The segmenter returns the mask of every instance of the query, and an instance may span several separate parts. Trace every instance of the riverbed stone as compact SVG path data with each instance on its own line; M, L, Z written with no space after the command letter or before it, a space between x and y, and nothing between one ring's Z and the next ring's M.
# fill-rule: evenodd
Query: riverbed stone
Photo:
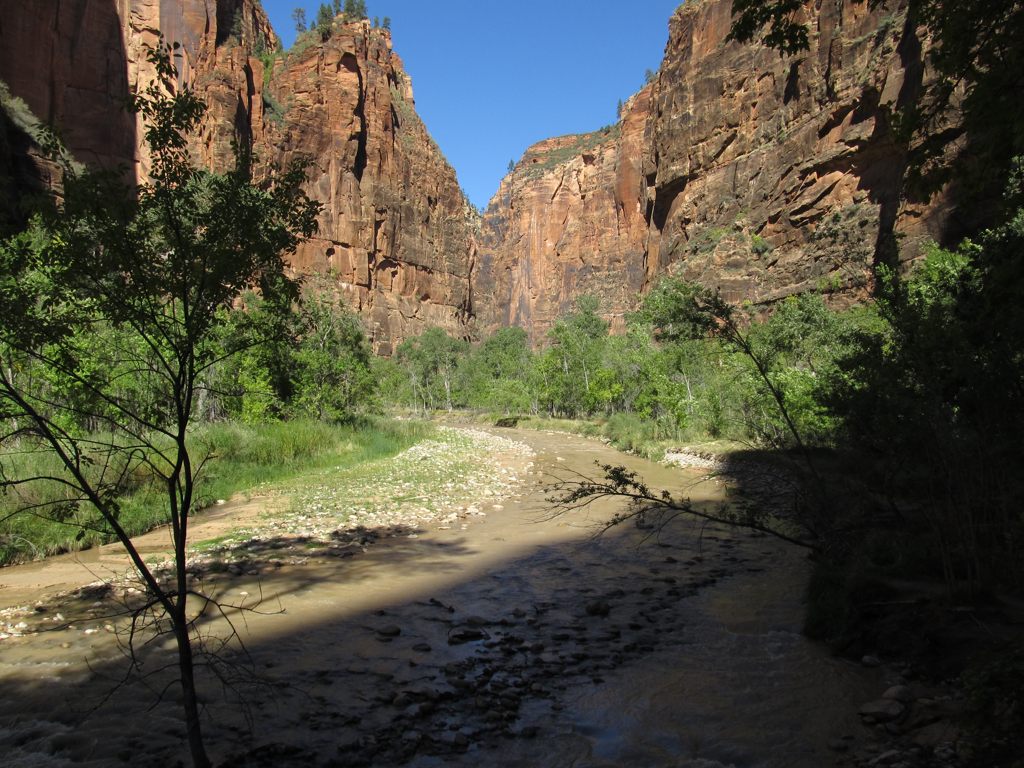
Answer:
M911 742L917 746L928 749L934 749L940 745L947 743L955 743L960 737L959 729L948 721L940 720L912 731L909 735Z
M884 723L894 721L898 719L904 714L905 708L903 704L896 700L884 698L863 704L858 711L859 715L864 718L877 723Z
M905 704L911 702L914 698L912 691L908 686L902 685L896 685L887 689L882 695L882 699L889 699L898 701Z
M892 749L884 752L872 759L869 765L876 766L880 766L889 765L898 761L902 757L902 752L896 749Z
M470 627L460 627L452 630L448 636L448 645L458 645L485 639L489 637L487 633L481 629Z
M828 741L827 745L830 750L840 753L844 753L849 751L849 744L845 741L841 739L832 739Z

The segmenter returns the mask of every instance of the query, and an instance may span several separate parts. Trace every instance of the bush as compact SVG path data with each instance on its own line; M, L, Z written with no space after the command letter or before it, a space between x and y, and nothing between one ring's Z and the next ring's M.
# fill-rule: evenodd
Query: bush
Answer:
M763 255L770 252L772 248L771 244L764 238L756 234L752 236L752 251L758 255Z

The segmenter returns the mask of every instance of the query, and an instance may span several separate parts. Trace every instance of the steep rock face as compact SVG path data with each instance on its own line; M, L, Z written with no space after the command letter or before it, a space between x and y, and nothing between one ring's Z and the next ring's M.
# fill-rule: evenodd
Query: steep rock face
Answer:
M646 193L641 166L644 149L644 134L651 103L651 87L643 89L624 106L620 124L589 134L567 136L546 140L529 148L512 173L503 180L484 217L478 271L475 279L481 324L489 329L506 325L524 326L534 343L540 342L556 317L571 308L574 298L591 293L602 298L602 310L618 328L624 312L634 307L636 296L645 283Z
M132 160L136 143L134 121L121 109L129 89L126 55L118 6L111 0L66 0L60 3L31 0L5 0L0 22L0 76L15 97L22 99L34 115L45 123L58 126L62 140L76 158L84 162L110 167Z
M456 334L466 334L473 306L470 276L475 255L474 224L476 213L463 195L455 174L415 113L411 83L391 45L389 33L363 22L346 24L323 45L315 45L279 65L269 79L264 117L256 135L257 153L282 164L299 155L311 158L309 193L324 204L318 236L301 246L293 265L301 271L335 274L364 319L376 350L388 355L398 341L436 324Z
M274 60L269 71L256 50L274 50L277 40L256 0L69 0L59 3L13 0L0 21L0 77L37 117L57 126L75 158L98 167L126 166L136 179L145 179L149 166L140 125L121 108L127 94L154 77L145 49L162 37L180 44L179 77L193 85L209 107L191 149L194 158L207 167L224 170L233 162L233 142L251 143L262 163L283 165L299 155L310 160L309 194L325 203L318 237L303 245L291 265L297 272L330 274L365 320L376 350L388 354L399 341L433 324L466 335L473 308L470 275L475 254L475 211L466 202L453 171L415 113L411 85L387 33L364 22L337 24L331 38ZM0 187L9 191L19 179L36 177L53 184L35 150L25 150L25 137L5 125L0 148ZM22 172L27 157L34 172Z
M913 257L922 239L942 237L943 204L897 206L905 159L890 134L889 110L918 97L923 74L921 46L914 29L905 29L905 8L871 10L866 3L806 4L803 13L811 29L810 51L787 59L761 46L725 43L731 21L729 0L710 0L682 5L671 21L669 40L656 87L644 168L649 184L648 270L651 276L667 270L721 288L728 298L767 302L813 288L854 295L865 289L873 262L895 257L895 234L899 234L904 257Z
M669 38L659 76L631 101L617 129L622 136L592 149L581 137L550 140L531 147L492 201L482 228L478 292L487 292L492 309L481 314L487 326L514 323L528 328L537 341L553 318L583 292L600 296L604 315L614 322L660 274L671 273L721 289L728 299L768 303L808 289L825 290L843 301L866 292L873 262L895 257L897 241L903 258L913 258L924 239L941 239L948 210L944 200L900 205L899 188L905 160L890 131L888 110L918 97L924 73L922 47L914 29L905 29L906 9L872 9L868 3L807 3L802 12L811 29L811 48L806 54L784 58L764 47L725 41L731 25L731 0L707 0L682 4L670 21Z
M217 168L230 160L230 146L233 105L223 103L228 93L252 91L245 49L251 50L258 37L273 46L275 38L263 11L253 0L72 0L58 3L29 0L9 0L0 23L0 76L13 95L23 100L36 118L57 128L64 144L77 160L94 167L114 168L124 164L138 178L144 178L148 167L140 123L123 109L127 97L138 85L151 81L155 72L146 57L146 46L155 46L160 37L180 44L178 63L182 78L196 84L203 96L211 101L203 130L204 142L228 147L228 152L199 152L200 159ZM226 45L233 31L238 35L235 45Z

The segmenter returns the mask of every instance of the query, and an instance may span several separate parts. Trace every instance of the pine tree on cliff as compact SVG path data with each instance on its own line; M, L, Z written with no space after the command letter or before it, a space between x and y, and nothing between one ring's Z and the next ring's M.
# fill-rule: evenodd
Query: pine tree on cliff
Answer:
M368 15L365 0L345 0L344 5L344 15L349 19L357 19L359 20L366 19Z
M317 14L316 27L320 32L322 40L327 41L333 32L333 24L335 15L331 4L321 4Z

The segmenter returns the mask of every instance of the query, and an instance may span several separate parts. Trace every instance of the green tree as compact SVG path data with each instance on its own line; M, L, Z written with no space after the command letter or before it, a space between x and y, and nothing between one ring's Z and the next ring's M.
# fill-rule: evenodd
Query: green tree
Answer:
M317 16L315 27L320 32L321 40L327 41L333 33L333 26L335 15L333 8L330 4L325 3L320 5Z
M594 386L600 366L603 348L608 332L608 323L597 314L598 300L590 295L577 299L574 310L557 321L548 334L551 345L542 356L540 364L545 383L545 400L550 412L574 417L593 412L597 405Z
M391 17L385 16L382 20L381 25L383 29L391 31Z
M866 454L879 457L890 470L873 481L896 505L911 495L919 502L905 513L906 526L932 545L950 591L1019 583L1023 572L1014 553L1024 540L1024 522L1019 503L1024 487L1017 469L1024 460L1019 436L1024 428L1024 343L1024 321L1019 300L1024 284L1017 262L1024 244L1024 213L1020 212L1002 227L983 233L977 243L966 242L956 252L934 248L914 272L899 281L883 274L886 284L877 302L883 325L862 334L830 378L824 402L842 422L847 442ZM981 477L1000 479L979 483Z
M416 407L420 404L413 390L408 371L394 358L372 357L370 363L372 377L376 385L374 395L370 403L376 407Z
M460 366L459 384L467 402L473 406L504 411L508 413L534 410L535 397L530 384L530 373L533 366L533 357L526 332L522 328L511 327L498 330L464 357Z
M367 9L365 0L344 0L344 15L348 18L361 20L367 18ZM340 0L335 1L340 5Z
M293 358L294 409L320 420L338 422L351 421L358 407L369 400L374 389L370 365L371 352L359 320L324 284L313 289L307 287L300 302L301 328Z
M38 451L56 458L63 470L54 480L68 489L68 498L41 513L107 531L122 543L145 586L148 598L137 611L135 626L170 627L177 651L177 669L192 760L196 766L209 766L202 738L194 655L204 650L196 628L212 599L189 600L197 588L185 569L188 526L196 505L195 482L206 458L196 451L190 435L202 378L223 357L242 349L219 350L216 337L226 309L245 289L256 286L266 294L291 292L293 287L284 277L284 257L314 231L318 207L300 192L304 171L298 164L257 187L251 181L251 157L241 147L234 169L222 175L198 170L189 162L188 143L206 108L188 85L179 83L170 49L162 44L148 54L158 78L133 97L129 106L143 118L152 164L150 181L133 190L116 176L64 170L64 198L57 215L0 245L0 309L5 319L0 329L0 415L8 426L2 441L17 440L22 451ZM159 477L166 496L174 554L174 572L166 581L151 569L119 522L119 494L136 471ZM115 371L95 368L88 350L95 331L103 331L118 361ZM21 372L28 368L46 371L75 397L66 401L37 388ZM40 478L2 476L3 490L14 492ZM127 372L139 376L145 384L142 396L122 384Z
M463 340L453 338L437 327L429 329L419 336L404 341L396 350L396 359L406 372L417 403L427 410L443 407L451 411L456 403L456 376L460 360L468 349L468 343Z
M797 14L803 7L803 0L732 0L732 11L734 19L728 39L734 39L745 43L761 34L762 43L786 56L808 49L809 45L808 31L805 25L796 20Z
M307 31L307 25L306 12L304 8L298 7L292 11L292 17L297 34L301 34Z

